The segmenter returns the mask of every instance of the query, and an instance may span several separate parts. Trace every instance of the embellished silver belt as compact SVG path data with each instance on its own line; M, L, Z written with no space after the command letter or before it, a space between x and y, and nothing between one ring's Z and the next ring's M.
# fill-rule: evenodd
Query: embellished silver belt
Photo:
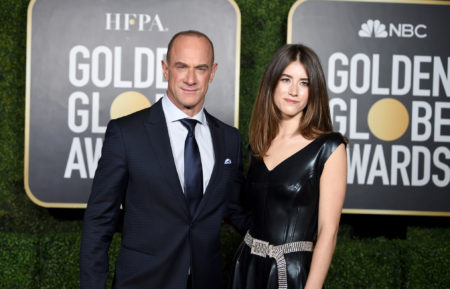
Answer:
M309 252L313 251L313 242L307 241L300 241L287 243L280 245L276 246L272 245L267 242L254 238L247 232L244 238L244 242L251 248L251 254L260 256L265 258L266 257L274 258L276 262L277 266L278 276L278 289L287 289L287 282L286 263L284 255L289 253L305 251Z

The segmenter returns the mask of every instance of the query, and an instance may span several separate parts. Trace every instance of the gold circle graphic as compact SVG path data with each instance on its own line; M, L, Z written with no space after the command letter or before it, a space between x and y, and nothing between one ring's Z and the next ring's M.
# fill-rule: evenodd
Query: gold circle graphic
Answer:
M368 113L368 125L370 130L378 139L386 141L392 141L401 137L406 131L409 125L409 114L405 106L398 100L391 98L384 98L373 104Z
M128 115L135 112L151 106L150 101L142 94L138 92L132 91L127 91L117 96L112 103L110 109L110 115L111 119L114 119Z

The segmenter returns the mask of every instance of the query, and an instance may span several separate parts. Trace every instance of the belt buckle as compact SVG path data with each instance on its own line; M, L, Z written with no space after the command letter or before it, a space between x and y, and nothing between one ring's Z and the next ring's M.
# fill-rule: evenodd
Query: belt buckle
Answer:
M261 240L255 239L254 238L252 243L251 250L251 254L257 255L262 257L266 257L267 253L268 255L269 243Z

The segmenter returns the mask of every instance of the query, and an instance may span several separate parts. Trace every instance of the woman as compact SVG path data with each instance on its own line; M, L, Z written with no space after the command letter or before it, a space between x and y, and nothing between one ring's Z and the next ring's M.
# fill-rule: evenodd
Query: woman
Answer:
M251 210L253 223L237 253L229 287L235 289L302 288L322 288L335 248L340 217L345 195L347 164L345 147L347 141L339 134L332 131L325 78L317 55L308 47L301 45L284 45L274 55L265 72L251 117L249 138L252 151L251 162L245 188L246 200Z

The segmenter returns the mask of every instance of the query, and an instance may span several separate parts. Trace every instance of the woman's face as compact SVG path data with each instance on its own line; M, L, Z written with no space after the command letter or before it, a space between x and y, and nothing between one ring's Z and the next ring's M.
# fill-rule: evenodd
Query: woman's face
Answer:
M303 65L298 61L293 61L283 71L274 92L274 103L281 113L282 119L301 118L308 101L309 91L309 78Z

